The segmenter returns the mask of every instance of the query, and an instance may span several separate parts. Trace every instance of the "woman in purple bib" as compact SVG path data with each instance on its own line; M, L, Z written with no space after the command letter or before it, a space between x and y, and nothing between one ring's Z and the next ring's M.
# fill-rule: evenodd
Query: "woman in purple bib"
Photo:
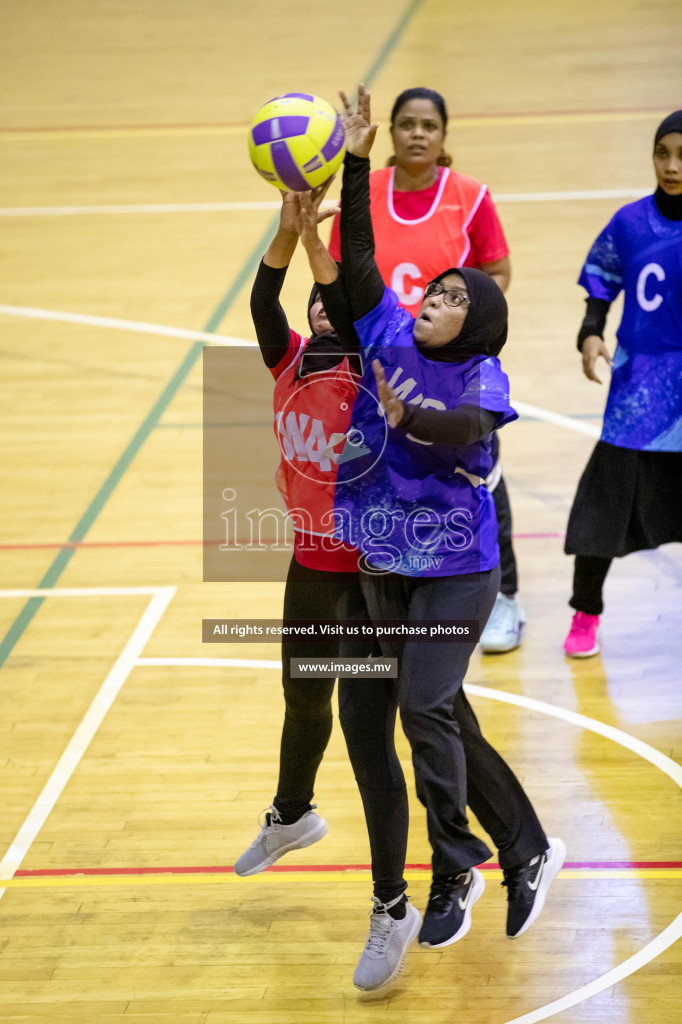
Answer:
M492 856L488 846L468 829L467 803L497 846L508 892L507 936L517 938L535 921L566 853L561 840L547 838L524 790L507 764L485 739L461 686L478 636L495 602L500 575L494 505L484 482L491 464L490 432L517 417L509 402L508 383L497 358L508 333L505 296L489 276L472 268L447 269L429 284L416 319L399 306L396 294L385 286L375 262L369 200L369 154L376 129L370 122L369 98L360 86L357 114L346 104L347 153L344 170L341 227L342 264L365 367L337 477L335 508L338 535L362 551L361 586L384 654L398 659L398 679L365 681L340 692L340 712L360 788L382 788L387 795L381 821L368 820L369 832L393 827L386 752L398 711L411 748L418 797L426 808L433 869L431 893L419 934L420 945L437 948L457 941L469 930L472 907L482 894L485 881L475 866ZM375 907L369 939L356 973L356 985L366 988L380 958L405 949L416 933L414 909L406 900L404 879L394 878L396 897ZM318 236L313 198L300 195L300 234L323 299L338 270ZM404 868L406 836L396 831L396 845ZM366 777L357 776L362 762Z

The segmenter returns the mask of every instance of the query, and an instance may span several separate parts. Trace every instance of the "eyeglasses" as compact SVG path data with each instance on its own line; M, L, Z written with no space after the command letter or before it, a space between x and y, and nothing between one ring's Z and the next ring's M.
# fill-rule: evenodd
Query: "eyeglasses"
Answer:
M468 295L460 289L446 289L441 282L432 282L427 285L424 295L425 299L433 296L442 295L444 303L451 308L456 308L462 306L468 306L470 301Z

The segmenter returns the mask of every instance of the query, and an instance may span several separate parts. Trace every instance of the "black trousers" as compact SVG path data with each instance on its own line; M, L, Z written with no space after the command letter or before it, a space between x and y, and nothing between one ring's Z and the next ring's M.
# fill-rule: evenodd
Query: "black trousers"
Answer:
M500 590L506 597L513 597L518 590L518 573L512 537L512 512L505 480L502 475L492 493L496 511L498 527L498 541L500 552L500 563L501 575ZM495 431L492 436L492 453L496 463L499 457L499 434Z
M390 640L380 645L384 655L399 658L399 679L382 686L372 683L371 696L348 690L345 682L341 715L347 737L364 737L364 755L359 756L365 785L389 779L388 760L382 745L391 737L397 708L411 747L417 794L426 808L429 839L433 849L433 872L449 874L465 870L492 856L486 844L470 832L466 815L467 802L497 847L501 866L510 868L546 850L547 839L523 787L504 760L485 739L461 686L475 644L400 642ZM487 620L499 589L499 568L485 573L439 578L413 578L389 574L381 576L361 575L370 618L415 621L422 619L454 618Z
M467 802L499 850L502 867L511 867L546 849L546 839L527 796L510 768L485 739L460 685L474 645L446 644L409 644L384 647L382 653L400 658L401 677L397 680L343 679L339 681L340 720L363 804L370 843L375 894L385 902L405 891L404 870L409 822L406 783L395 748L394 734L398 706L408 739L419 746L415 762L419 798L429 809L429 837L441 849L454 836L447 859L434 857L434 869L451 874L490 857L488 847L469 833L465 810ZM316 775L331 732L333 679L290 679L290 657L368 656L375 651L331 640L320 645L289 641L282 644L285 713L280 754L280 772L275 807L293 820L310 808ZM484 584L466 586L467 577L446 578L455 584L444 591L436 587L436 601L425 600L437 581L392 576L380 578L381 590L390 590L384 599L370 600L379 618L465 618L486 620L498 589L498 571L475 577ZM354 574L321 572L307 569L292 560L285 593L285 618L364 618L367 614L364 597L377 589ZM419 600L405 603L403 586L423 592ZM420 685L413 688L406 682L415 669ZM419 671L420 652L426 652L426 671ZM433 679L437 686L432 696L428 683ZM463 836L464 858L457 842ZM428 771L416 770L423 761ZM418 737L424 732L426 749ZM435 759L435 773L428 769ZM389 594L395 587L398 599Z
M600 615L603 611L603 587L612 559L578 554L575 558L573 582L573 594L569 602L570 606L579 611L592 615Z

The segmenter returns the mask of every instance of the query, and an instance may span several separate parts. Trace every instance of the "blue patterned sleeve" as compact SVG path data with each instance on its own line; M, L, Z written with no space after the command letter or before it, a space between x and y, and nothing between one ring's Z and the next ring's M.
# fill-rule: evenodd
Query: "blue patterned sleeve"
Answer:
M614 217L594 242L583 265L578 282L587 291L589 296L610 302L614 300L623 287L623 276L620 258L616 242L615 221Z
M518 415L510 403L509 380L496 357L489 357L473 366L465 375L463 392L458 403L475 405L494 414L496 418L495 429L499 429L506 424L518 419Z

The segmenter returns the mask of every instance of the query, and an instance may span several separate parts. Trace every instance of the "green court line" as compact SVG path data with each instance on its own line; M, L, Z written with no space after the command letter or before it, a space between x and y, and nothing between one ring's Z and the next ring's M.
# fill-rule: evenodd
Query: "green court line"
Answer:
M180 365L110 472L68 539L70 543L82 541L98 517L116 486L155 427L198 360L205 346L203 342L194 342ZM203 333L214 333L226 315L242 289L256 269L263 253L272 237L280 216L276 213L226 293L215 308L203 329ZM369 88L424 0L411 0L395 27L387 38L363 79ZM0 643L0 669L44 602L45 598L33 597L28 600ZM78 548L61 548L36 589L48 590L54 587Z
M361 81L370 89L374 80L383 67L412 19L425 0L411 0L395 27L384 43L377 56Z

